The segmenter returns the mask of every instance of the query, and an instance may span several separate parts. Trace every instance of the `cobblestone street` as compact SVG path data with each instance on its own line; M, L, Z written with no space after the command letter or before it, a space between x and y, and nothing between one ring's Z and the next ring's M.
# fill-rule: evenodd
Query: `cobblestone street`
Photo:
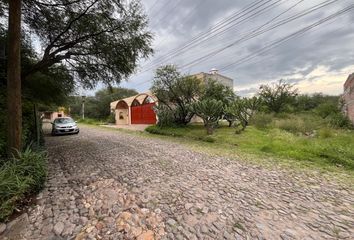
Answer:
M50 158L49 169L49 178L45 190L38 196L37 205L31 208L28 214L28 227L21 233L22 239L258 239L354 239L354 196L353 191L333 181L327 181L318 176L278 169L272 170L221 157L214 157L189 150L184 146L164 140L151 139L123 132L93 127L81 126L81 134L57 137L46 136L46 143Z

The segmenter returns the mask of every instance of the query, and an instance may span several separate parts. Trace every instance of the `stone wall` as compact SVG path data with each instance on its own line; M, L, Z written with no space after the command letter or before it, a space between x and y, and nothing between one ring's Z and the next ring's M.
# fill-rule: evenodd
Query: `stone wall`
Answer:
M344 111L351 121L354 123L354 73L350 75L349 75L347 80L344 85L344 90L343 99L345 103L344 107Z

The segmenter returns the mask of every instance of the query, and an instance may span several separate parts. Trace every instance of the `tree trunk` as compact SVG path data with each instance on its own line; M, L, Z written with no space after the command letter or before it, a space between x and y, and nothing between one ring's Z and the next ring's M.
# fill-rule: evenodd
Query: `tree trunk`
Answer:
M212 126L208 124L206 124L207 135L212 135L213 134L213 130L214 130Z
M227 120L228 122L228 127L232 127L233 123L233 121Z
M7 78L7 145L9 154L17 152L14 150L21 150L22 124L22 115L21 92L21 67L20 63L21 59L20 57L21 41L21 0L10 0L9 3L9 13L8 36L8 55Z

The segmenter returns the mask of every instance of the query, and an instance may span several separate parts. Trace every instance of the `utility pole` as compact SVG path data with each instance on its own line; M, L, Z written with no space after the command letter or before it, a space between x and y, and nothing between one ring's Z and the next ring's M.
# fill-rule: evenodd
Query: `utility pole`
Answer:
M21 90L21 57L20 53L21 47L21 0L10 0L9 3L9 11L8 34L8 53L7 76L7 146L8 154L15 154L17 150L21 150L22 126L22 113Z
M82 118L84 121L85 117L85 100L86 96L83 95L82 98Z

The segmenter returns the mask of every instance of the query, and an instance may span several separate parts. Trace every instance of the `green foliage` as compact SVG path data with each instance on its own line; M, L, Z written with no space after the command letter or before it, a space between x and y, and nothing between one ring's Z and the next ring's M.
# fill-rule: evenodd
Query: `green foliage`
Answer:
M6 220L12 213L16 206L24 197L37 192L43 188L46 177L46 154L43 152L36 152L28 148L23 152L19 152L18 157L10 159L10 160L0 167L0 221Z
M107 120L107 124L108 123L114 124L116 122L115 115L116 114L112 113L108 116Z
M73 1L61 0L50 2L45 2L34 0L25 0L22 5L22 16L24 28L31 32L34 40L41 42L43 49L42 59L34 59L32 67L23 72L22 76L26 78L34 73L65 61L69 69L84 86L92 88L100 81L106 84L117 83L126 78L134 72L140 58L147 58L152 52L151 46L152 35L147 29L147 18L142 9L140 1L136 0L125 2L117 0L81 0ZM6 13L8 8L4 7Z
M110 116L111 112L110 107L110 103L115 101L121 99L139 94L134 90L130 89L111 87L113 88L108 88L102 89L96 92L94 96L89 96L85 98L85 117L96 119L106 120ZM82 114L82 100L83 102L82 96L70 96L67 106L70 107L71 113L72 115L76 115L78 116Z
M218 122L221 118L224 111L223 112L223 107L224 105L222 101L213 99L206 99L197 102L193 104L193 110L196 114L198 116L203 119L204 125L206 127L207 133L209 135L213 134L213 129L217 126Z
M77 121L79 123L81 123L93 125L102 125L106 124L106 122L90 118L86 118L85 116L85 119L81 119L80 117Z
M340 103L338 97L336 97L323 102L317 106L314 110L315 113L321 117L321 118L326 120L331 127L338 128L345 128L349 129L354 127L353 126L348 117L344 115L341 111Z
M148 127L144 130L152 134L155 134L167 136L182 137L183 135L183 134L176 132L170 132L169 129L178 129L178 127L171 128L170 126L166 127L161 127L152 125Z
M332 96L324 95L321 93L315 93L311 95L308 95L304 94L296 96L296 100L294 104L294 110L297 112L306 111L310 111L315 109L320 106L318 105L329 103L329 104L338 105L339 100L339 96Z
M324 119L328 117L330 115L334 113L338 113L339 111L339 107L337 102L337 104L329 102L325 102L325 103L320 104L315 110L316 113Z
M65 65L57 64L57 65L37 71L27 78L26 79L22 78L22 95L24 100L35 102L43 105L47 108L52 105L60 105L66 102L67 96L74 91L75 86L75 82ZM22 72L25 72L32 68L36 62L36 54L29 41L29 39L25 34L21 44L21 62ZM6 90L6 76L5 72L6 66L6 58L0 58L0 81ZM6 49L7 41L7 32L3 30L0 30L0 46L4 46Z
M236 126L236 133L240 133L245 130L248 125L251 118L258 109L260 103L259 98L255 97L251 98L248 98L238 99L233 102L228 106L225 107L225 115L227 120L230 121L235 121L236 123L235 128Z
M318 135L320 138L324 138L324 139L333 137L334 136L333 131L329 128L325 127L327 128L322 128L318 131Z
M155 75L153 83L151 90L158 100L160 105L165 105L164 109L169 108L171 113L173 114L174 123L178 125L178 124L185 125L190 122L194 114L192 110L191 105L200 97L202 90L202 86L201 82L197 79L193 77L186 76L182 76L175 66L171 65L167 65L157 69ZM159 115L158 110L157 113Z
M44 70L38 71L27 79L22 79L22 136L23 148L25 148L32 142L36 140L36 131L34 109L34 103L41 107L45 111L53 105L61 104L65 103L68 94L72 92L74 88L74 80L69 73L65 66L61 65L56 65ZM6 58L0 58L0 111L4 114L0 114L0 157L5 159L6 149L6 86L6 75L5 71L6 67ZM27 36L24 34L21 47L21 64L23 72L28 70L32 67L36 60L36 56L31 46ZM6 49L7 40L7 34L5 30L0 29L0 45ZM40 139L42 145L44 142L43 134L41 134ZM4 53L5 57L8 54ZM39 126L41 129L41 122Z
M156 106L155 107L155 111L157 115L158 119L157 125L160 127L174 126L174 114L173 109L170 108L165 105L161 104L160 104Z
M279 82L269 85L261 85L260 88L259 95L264 105L268 111L278 113L284 111L286 111L289 107L291 105L295 102L295 99L298 94L298 90L293 88L295 87L294 86L282 80L277 81Z
M241 134L236 137L234 133L227 127L221 125L218 129L212 136L215 141L211 144L204 145L203 137L207 136L202 125L189 125L182 127L173 127L159 128L156 126L149 127L147 131L156 134L161 134L169 136L175 136L183 139L182 142L214 153L232 155L238 158L240 153L246 153L259 156L259 160L269 164L269 158L263 158L269 156L279 162L286 164L293 168L300 165L306 167L312 166L316 169L324 169L332 171L349 171L350 175L354 169L354 135L352 131L348 130L339 130L331 129L331 136L325 138L320 135L317 137L311 137L301 134L295 134L276 128L258 129L250 126ZM314 119L312 116L307 119Z
M274 116L271 114L264 113L260 112L259 112L255 114L254 114L251 119L250 124L254 126L259 129L264 129L269 128L273 120Z
M280 129L296 134L311 135L318 127L318 122L314 121L311 119L292 116L291 118L287 119L280 119L275 121L275 126Z
M210 143L212 143L216 142L216 139L211 136L206 136L199 138L199 140Z
M237 99L237 97L232 88L231 88L220 83L215 80L211 79L210 79L204 84L203 85L203 89L200 97L199 100L204 101L202 100L212 99L220 101L226 106L230 104Z
M331 113L327 118L328 121L331 126L335 128L353 129L354 127L352 123L347 116L340 112L336 112L338 113Z

